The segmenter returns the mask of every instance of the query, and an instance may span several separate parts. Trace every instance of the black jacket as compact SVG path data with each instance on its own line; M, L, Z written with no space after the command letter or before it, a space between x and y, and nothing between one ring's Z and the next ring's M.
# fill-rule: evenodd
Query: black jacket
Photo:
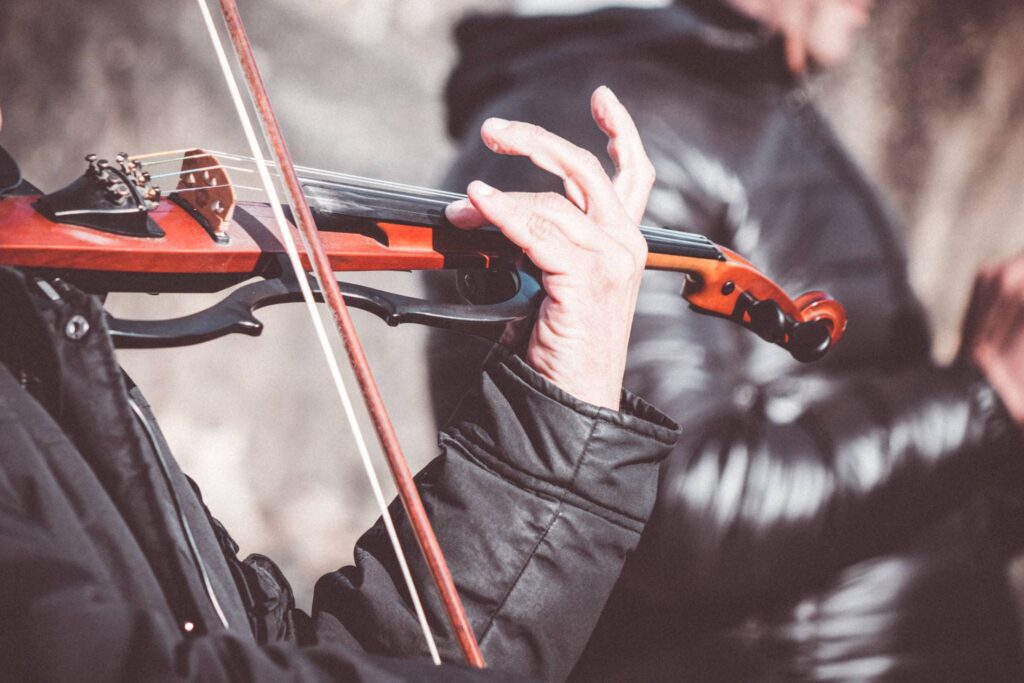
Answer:
M1024 452L998 398L973 368L938 367L929 360L926 322L908 284L898 225L816 112L804 87L787 73L779 40L712 1L654 10L607 10L577 17L470 19L457 30L462 57L448 86L450 131L461 147L447 185L458 190L477 177L504 189L560 190L559 182L522 160L495 156L479 143L479 124L490 115L536 122L604 157L605 140L589 118L589 94L607 83L631 111L658 172L646 222L700 232L745 255L792 294L823 288L846 306L849 316L848 334L827 360L807 367L726 321L694 315L679 297L679 275L648 272L641 294L627 371L627 385L664 407L683 427L683 437L664 464L658 501L638 553L631 560L577 674L582 678L748 680L995 680L1020 676L1016 618L1004 574L1005 545L1019 537L1005 522L1019 510ZM456 354L465 363L466 345L444 340L435 346L438 378ZM450 408L439 385L439 413Z
M476 680L484 676L460 667L435 668L424 658L425 649L386 535L378 522L357 543L356 564L326 575L317 583L311 615L296 609L288 583L270 559L257 555L239 561L235 544L204 507L197 488L179 470L137 389L126 383L114 357L99 301L61 283L42 286L10 269L0 272L0 680ZM441 453L419 476L417 481L490 666L551 679L563 678L585 644L629 550L634 548L653 501L658 462L679 433L669 420L628 394L619 413L578 402L535 374L518 358L497 351L452 423L440 437ZM412 550L410 561L445 658L460 661L420 557ZM394 511L404 548L415 549L403 513Z

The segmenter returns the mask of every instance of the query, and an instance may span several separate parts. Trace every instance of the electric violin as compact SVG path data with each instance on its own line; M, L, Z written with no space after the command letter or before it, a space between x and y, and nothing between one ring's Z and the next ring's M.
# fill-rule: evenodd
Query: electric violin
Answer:
M13 158L0 150L0 263L34 269L43 274L63 277L89 292L216 292L250 280L208 310L173 320L154 321L110 319L111 334L119 348L164 347L197 343L232 333L259 335L263 326L252 313L260 307L302 299L300 290L285 261L285 251L267 203L238 201L236 190L251 189L235 179L243 173L255 173L251 157L193 149L150 155L117 154L114 163L87 154L85 172L63 189L44 194L22 179ZM530 317L544 293L519 251L495 229L458 230L445 220L444 207L462 195L299 167L300 181L333 271L389 270L394 271L453 269L466 304L431 302L340 281L339 286L348 305L374 313L391 325L411 322L487 335L501 325ZM744 258L698 234L642 226L649 250L647 268L681 272L682 295L695 311L728 318L806 362L821 358L841 337L846 326L842 305L816 290L793 299ZM158 181L168 178L173 189L165 193Z
M483 658L350 319L347 305L368 310L392 324L415 322L485 334L504 324L528 318L545 297L522 253L494 229L459 231L446 221L443 207L462 196L294 166L282 136L234 0L219 0L224 29L218 29L205 0L197 0L251 153L247 156L191 149L155 154L118 154L113 163L89 154L84 172L64 188L45 194L24 179L13 159L0 148L0 265L16 266L47 278L60 277L89 292L215 292L234 287L222 301L207 310L173 320L153 321L108 319L113 339L119 347L163 347L197 343L231 333L258 335L263 327L253 314L261 306L304 300L351 428L432 659L440 664L440 656L335 359L315 305L320 300L331 309L399 495L459 645L468 663L483 667ZM642 228L649 250L647 268L680 272L683 298L697 311L730 319L806 362L820 358L841 339L846 322L842 306L819 291L792 298L745 259L699 235L661 228ZM465 304L431 302L337 281L338 270L456 270ZM264 135L261 144L220 34L226 32ZM237 192L255 189L237 181L242 173L258 175L267 202L240 201ZM279 198L273 174L279 178L287 199Z

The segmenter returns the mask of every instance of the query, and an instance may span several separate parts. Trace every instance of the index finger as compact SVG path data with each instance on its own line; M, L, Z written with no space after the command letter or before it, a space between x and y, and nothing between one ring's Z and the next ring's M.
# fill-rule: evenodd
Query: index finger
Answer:
M481 137L491 150L500 154L528 157L538 167L562 178L568 198L583 211L600 219L615 215L618 203L611 181L600 162L592 153L539 126L529 123L490 118L481 126Z

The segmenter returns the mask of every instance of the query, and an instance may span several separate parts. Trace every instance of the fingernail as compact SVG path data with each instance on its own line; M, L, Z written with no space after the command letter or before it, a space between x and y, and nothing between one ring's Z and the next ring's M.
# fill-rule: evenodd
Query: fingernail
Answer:
M494 130L501 130L509 126L509 121L504 119L495 117L491 117L485 121L485 125Z
M474 193L484 197L494 195L495 189L482 181L476 180L469 184L468 190L472 193Z
M450 218L456 218L460 215L470 211L471 203L466 199L460 199L449 204L445 209L446 215Z
M601 87L605 92L608 97L614 102L619 103L618 99L614 92L606 85L602 85Z

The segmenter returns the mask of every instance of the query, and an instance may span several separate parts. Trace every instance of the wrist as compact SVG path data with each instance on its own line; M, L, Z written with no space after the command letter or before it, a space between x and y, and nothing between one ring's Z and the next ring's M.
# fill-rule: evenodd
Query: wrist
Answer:
M563 365L552 367L549 355L542 353L534 353L532 346L525 359L530 367L546 380L579 401L618 412L620 407L623 371L616 372L612 369L597 367L597 363L584 363L571 370L567 370Z

